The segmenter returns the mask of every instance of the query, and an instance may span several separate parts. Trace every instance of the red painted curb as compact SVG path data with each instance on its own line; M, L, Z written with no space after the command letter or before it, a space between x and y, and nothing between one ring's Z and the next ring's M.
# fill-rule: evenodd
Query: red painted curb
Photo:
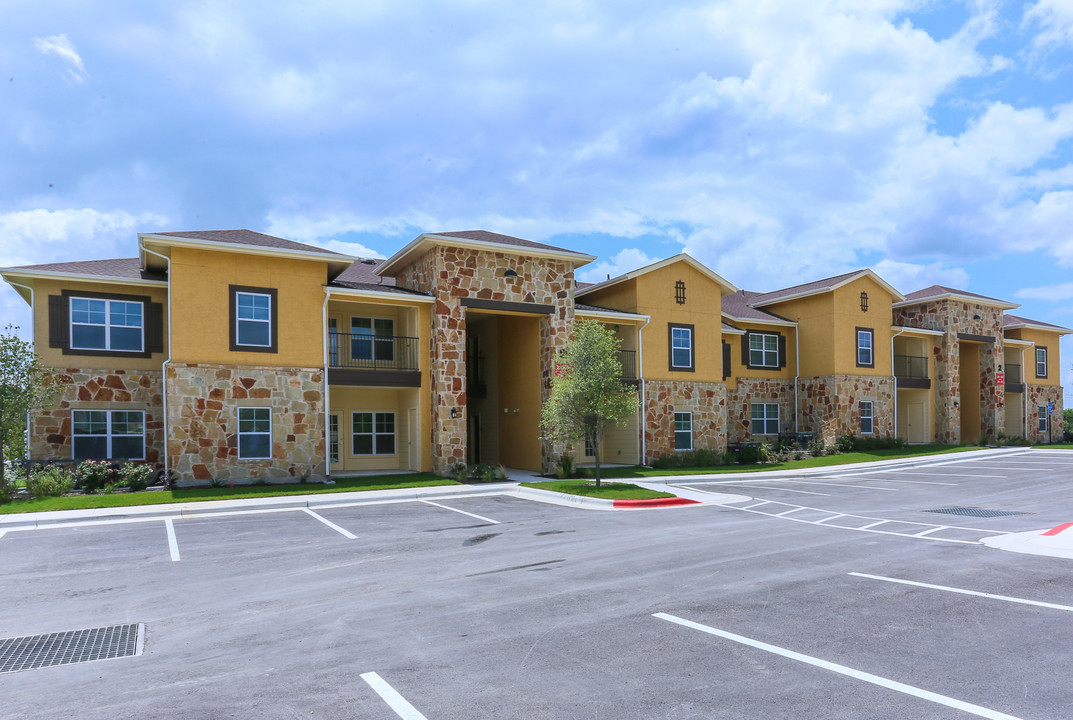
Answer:
M672 497L668 498L640 499L617 499L613 501L614 508L641 508L664 507L678 506L694 504L699 504L699 501L680 497Z
M1073 526L1073 522L1070 522L1057 526L1050 530L1042 534L1042 536L1055 536L1059 534L1065 530Z

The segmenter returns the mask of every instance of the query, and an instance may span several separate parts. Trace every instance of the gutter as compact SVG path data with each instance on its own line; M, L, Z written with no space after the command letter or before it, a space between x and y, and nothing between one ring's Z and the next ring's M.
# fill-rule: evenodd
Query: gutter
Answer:
M30 331L32 340L36 340L35 292L33 287L7 280L10 285L28 290L30 294L31 318L31 326ZM28 462L31 458L31 427L30 412L26 413L26 439L25 458ZM0 457L0 462L4 459Z
M795 436L799 431L799 389L800 367L799 357L800 351L800 330L799 326L796 322L794 326L795 338L795 371L794 386L795 404L794 413L795 419L794 426Z
M168 338L167 357L162 363L162 404L164 439L164 476L166 480L169 475L169 458L168 447L169 437L167 375L166 377L167 367L172 359L172 329L173 323L170 266L170 257L148 249L143 244L142 251L154 255L164 260L167 264L167 287L168 309L167 323L168 327Z
M638 347L638 373L639 387L641 398L641 422L639 423L640 431L640 446L641 456L640 458L642 466L647 464L646 449L646 423L647 423L645 383L643 367L643 330L652 321L650 316L641 327L637 329Z
M325 477L329 479L331 474L330 461L330 386L328 376L328 342L327 307L331 294L331 288L324 286L326 297L322 307L322 333L324 373L323 379L324 385L324 415L325 447L324 453L325 467Z
M894 385L893 409L894 431L893 436L897 438L898 432L898 380L895 371L895 365L894 361L895 355L894 344L894 340L905 331L906 327L903 327L891 337L891 345L892 377ZM873 412L873 425L874 423L874 410ZM934 432L931 434L934 436Z

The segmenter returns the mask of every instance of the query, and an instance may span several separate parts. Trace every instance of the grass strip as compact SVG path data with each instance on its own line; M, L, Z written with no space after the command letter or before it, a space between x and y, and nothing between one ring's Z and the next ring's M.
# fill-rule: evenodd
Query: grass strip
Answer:
M176 503L316 494L458 485L455 481L439 477L431 473L414 473L334 478L336 484L302 483L279 485L237 485L233 487L199 488L144 492L87 495L18 500L0 506L0 514L137 506Z
M595 486L594 481L582 480L552 480L539 482L522 482L521 486L567 494L609 499L628 499L635 500L675 497L673 494L640 487L631 483L611 482L602 482L600 487Z

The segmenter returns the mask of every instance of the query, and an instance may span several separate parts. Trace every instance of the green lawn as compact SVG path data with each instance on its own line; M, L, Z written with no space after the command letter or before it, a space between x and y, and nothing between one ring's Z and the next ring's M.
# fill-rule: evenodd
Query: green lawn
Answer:
M1069 443L1060 443L1050 444L1043 443L1039 444L1032 445L1033 448L1044 449L1073 449L1073 444Z
M62 510L106 508L219 500L391 489L456 485L461 484L429 473L403 474L335 478L334 486L315 483L279 485L237 485L233 487L183 489L177 490L114 494L71 496L50 498L19 500L0 506L0 514Z
M594 485L594 481L580 480L553 480L538 482L522 482L522 486L568 494L610 499L629 499L634 500L676 497L671 493L649 490L630 483L612 482L602 482L599 488Z
M747 472L760 472L780 470L792 470L913 457L961 452L982 449L978 446L919 445L906 448L865 451L806 458L800 460L777 463L742 465L724 465L701 467L655 469L638 466L601 468L601 477L620 479L627 478L644 478L679 475L708 474Z

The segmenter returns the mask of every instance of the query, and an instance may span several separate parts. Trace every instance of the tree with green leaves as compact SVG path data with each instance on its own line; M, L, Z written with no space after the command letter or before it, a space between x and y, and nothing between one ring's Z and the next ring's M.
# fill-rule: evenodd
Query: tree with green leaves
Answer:
M596 461L595 472L596 486L600 485L600 444L604 430L613 425L620 425L638 411L639 402L636 390L622 383L623 370L618 354L620 342L609 328L596 320L579 320L573 326L573 337L566 342L557 359L549 398L543 405L541 422L546 439L572 441L587 440L591 444Z
M51 371L42 365L40 359L34 352L31 344L16 335L17 327L8 325L0 336L0 460L17 459L25 453L27 413L49 405L54 399L58 389L51 381ZM8 480L5 476L5 464L0 461L0 492L7 487Z

